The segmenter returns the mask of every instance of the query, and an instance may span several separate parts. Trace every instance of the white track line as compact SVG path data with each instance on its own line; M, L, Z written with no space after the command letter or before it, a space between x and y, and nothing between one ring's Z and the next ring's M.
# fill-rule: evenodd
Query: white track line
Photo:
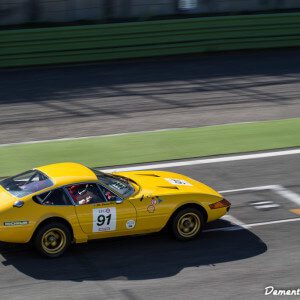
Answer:
M222 219L226 220L234 224L233 226L217 228L209 229L203 232L227 231L233 231L238 230L249 229L255 227L276 224L295 222L300 221L300 218L295 218L279 220L255 223L246 224L237 219L230 215L225 215ZM268 185L266 186L261 186L245 188L220 191L221 194L231 193L235 193L249 191L257 191L270 190L300 206L300 195L294 192L287 189L280 185ZM260 209L263 208L279 207L280 205L276 204L272 204L271 205L272 201L265 201L259 202L251 203L251 205L256 205L265 203L264 205L256 206L255 207Z
M241 226L239 227L244 227L246 224L236 218L231 215L225 215L221 218L224 220L228 221L234 225Z
M270 225L275 224L287 223L300 221L300 218L293 218L291 219L285 219L281 220L271 221L256 223L252 223L243 225L243 227L238 225L226 227L216 228L205 230L202 231L204 232L208 232L225 231L229 231L240 230L249 229L254 227Z
M135 134L153 133L167 131L171 131L187 129L191 129L193 128L185 127L181 127L177 128L168 128L152 130L144 131L139 131L127 132L111 134L101 135L84 136L80 137L75 137L61 138L53 139L39 140L20 142L10 143L4 144L0 144L0 148L3 147L19 145L35 144L39 143L58 142L64 141L81 140L88 139L103 138L117 136L121 136ZM207 125L200 127L202 128L211 127L215 127L230 126L237 125L237 126L245 124L262 123L267 123L271 120L266 120L267 121L258 121L236 122L222 124L208 125ZM282 121L285 119L274 119L276 120L272 120L273 121ZM297 118L289 118L289 120L294 119L299 119Z
M265 186L259 186L246 188L236 189L227 190L219 191L219 193L224 194L228 193L232 193L248 191L258 191L269 190L273 190L279 186L277 185L269 185Z
M269 185L267 186L263 186L251 187L247 188L235 189L219 191L220 194L233 193L243 192L252 191L256 191L271 190L275 193L288 200L300 206L300 195L288 189L287 189L280 185ZM253 206L256 203L252 203Z
M180 161L164 163L155 163L128 167L110 168L106 169L102 169L102 171L107 172L127 171L146 170L177 167L207 164L225 162L237 161L244 160L264 158L283 156L290 155L300 154L300 148L296 148L298 149L294 149L278 151L267 152L251 154L239 155L211 158L198 159L185 161Z
M255 223L247 224L246 227L249 228L261 226L276 224L287 223L300 221L300 218L289 218L291 219L286 219L271 221Z
M139 134L152 133L168 131L172 131L184 129L185 128L168 128L166 129L161 129L149 131L137 131L125 133L107 134L108 135L89 136L77 137L63 138L53 139L41 140L31 141L21 142L2 144L0 144L0 148L3 147L15 146L20 145L37 144L42 143L57 142L72 141L90 139L104 138L117 136L121 136L133 134Z
M260 205L254 206L254 208L259 209L263 209L276 208L281 206L277 204L268 204L266 205Z
M274 189L273 188L274 192L287 199L296 204L300 206L300 195L279 185L277 185Z
M264 205L268 204L272 204L275 202L271 201L262 201L260 202L250 203L251 206Z

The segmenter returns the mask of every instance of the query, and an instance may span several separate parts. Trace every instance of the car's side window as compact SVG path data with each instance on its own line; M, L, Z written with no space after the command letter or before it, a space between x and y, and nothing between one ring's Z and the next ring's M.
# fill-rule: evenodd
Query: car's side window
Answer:
M109 190L103 186L101 185L99 185L100 188L102 192L106 199L106 201L116 201L119 197Z
M57 188L59 189L52 190L42 194L33 197L33 200L38 203L44 205L72 205L71 201L62 188Z
M74 202L79 205L90 204L104 202L106 202L106 200L99 189L97 185L97 184L92 183L88 183L86 184L80 184L74 185L67 187L67 189Z

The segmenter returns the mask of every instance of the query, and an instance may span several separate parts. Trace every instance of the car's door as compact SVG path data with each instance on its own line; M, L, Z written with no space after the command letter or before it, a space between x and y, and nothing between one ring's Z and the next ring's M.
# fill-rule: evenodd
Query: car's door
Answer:
M136 228L137 233L149 232L153 232L161 230L163 228L170 217L171 213L176 205L177 201L177 197L172 197L172 201L167 201L170 196L165 196L163 197L152 194L145 194L140 197L136 198L130 200L135 207L137 212L137 220L138 220Z
M134 230L136 219L136 211L133 205L128 201L122 199L106 188L96 183L89 183L82 186L82 184L69 187L67 189L76 206L76 213L82 229L91 238L97 238L108 237L131 234Z

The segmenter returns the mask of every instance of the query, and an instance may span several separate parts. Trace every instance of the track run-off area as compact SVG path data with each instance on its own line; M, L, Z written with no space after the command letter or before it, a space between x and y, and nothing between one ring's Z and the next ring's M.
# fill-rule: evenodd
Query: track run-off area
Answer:
M299 180L300 158L299 149L281 150L281 155L275 155L280 151L244 154L258 157L227 156L214 158L216 160L205 164L183 164L187 161L177 161L172 163L182 166L167 166L167 170L182 173L208 184L220 191L233 205L228 215L220 220L207 225L200 239L186 243L178 242L165 233L91 242L87 244L74 246L64 257L51 261L40 257L27 246L13 246L1 244L0 253L0 298L5 299L62 299L152 299L157 295L165 299L181 299L185 297L189 299L235 299L264 299L264 288L270 286L285 288L298 287L300 274L299 262L300 252L299 244L300 212L300 187Z
M170 128L197 127L220 124L253 121L284 119L299 117L300 69L300 49L286 49L195 55L163 59L158 59L75 66L41 67L22 69L0 70L0 144L74 137L95 136L128 132L146 131Z

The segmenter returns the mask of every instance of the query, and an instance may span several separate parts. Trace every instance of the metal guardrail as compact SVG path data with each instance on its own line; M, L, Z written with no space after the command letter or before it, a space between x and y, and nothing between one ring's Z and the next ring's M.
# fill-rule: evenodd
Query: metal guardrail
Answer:
M233 50L300 46L300 13L282 13L280 14L266 14L217 17L195 18L161 21L154 21L96 25L74 26L34 29L12 30L0 31L0 67L10 67L99 61L143 57L207 52Z

